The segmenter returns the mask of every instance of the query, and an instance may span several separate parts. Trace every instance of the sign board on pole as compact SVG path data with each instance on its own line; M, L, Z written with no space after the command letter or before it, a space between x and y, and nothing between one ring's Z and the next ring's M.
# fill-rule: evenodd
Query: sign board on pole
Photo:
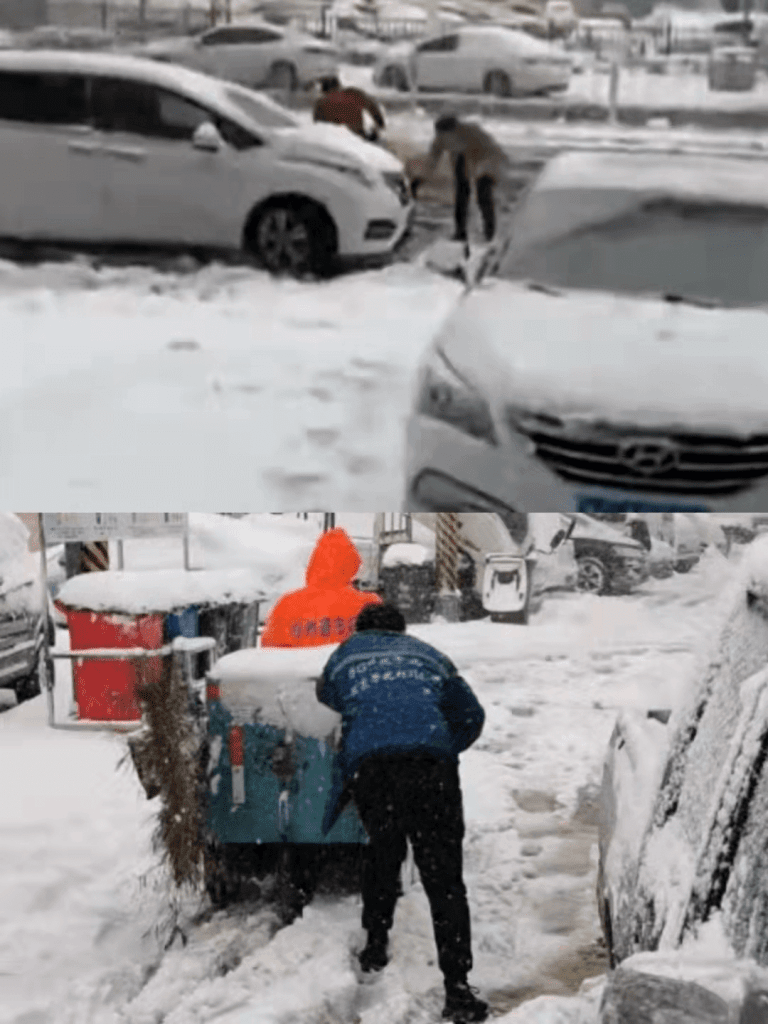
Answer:
M188 513L173 512L169 513L42 513L46 543L77 542L85 543L89 541L181 536L186 536L188 524Z

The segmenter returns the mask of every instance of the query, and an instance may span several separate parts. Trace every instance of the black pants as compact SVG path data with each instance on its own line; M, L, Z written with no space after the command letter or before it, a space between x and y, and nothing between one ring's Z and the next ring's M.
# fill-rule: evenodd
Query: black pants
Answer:
M454 164L455 192L455 238L466 241L467 235L467 224L471 187L466 168L466 160L463 154L459 154L456 158ZM492 176L486 175L478 178L476 183L477 199L483 220L485 240L489 243L494 236L496 224L493 192L494 182Z
M353 797L371 842L363 868L363 927L370 933L383 937L391 928L397 899L400 871L407 852L406 840L410 840L423 885L431 908L439 965L447 983L465 980L472 966L470 918L462 871L463 811L457 764L410 754L368 758L361 766L352 785Z

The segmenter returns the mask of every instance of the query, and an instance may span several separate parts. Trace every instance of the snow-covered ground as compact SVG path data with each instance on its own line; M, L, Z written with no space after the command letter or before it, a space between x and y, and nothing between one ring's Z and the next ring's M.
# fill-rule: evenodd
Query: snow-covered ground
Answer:
M197 898L173 899L149 843L156 806L146 800L129 764L117 767L126 750L124 736L52 730L46 726L45 701L40 698L0 715L0 777L3 781L0 841L0 1019L1 1024L348 1024L425 1024L439 1018L441 990L426 899L416 881L399 902L392 938L392 963L372 985L358 986L350 959L362 941L357 898L316 898L300 920L280 931L269 907L250 906L211 915ZM709 643L733 566L715 554L689 575L649 583L636 596L618 599L566 594L548 599L528 628L478 623L413 626L413 632L444 650L468 677L487 711L487 723L480 741L461 758L466 815L465 870L473 921L475 968L472 979L490 999L504 1024L593 1024L604 967L594 900L596 845L594 799L604 751L618 710L677 706L684 697L698 651ZM65 711L71 688L67 661L57 663L57 706ZM125 554L138 566L138 541Z
M79 262L23 267L4 261L0 265L0 420L0 489L28 507L45 507L52 494L60 507L83 512L107 495L109 507L223 508L399 507L401 499L402 421L410 401L410 379L415 364L461 287L428 271L404 264L316 284L273 279L265 272L213 265L191 273L161 272L142 266L96 269Z

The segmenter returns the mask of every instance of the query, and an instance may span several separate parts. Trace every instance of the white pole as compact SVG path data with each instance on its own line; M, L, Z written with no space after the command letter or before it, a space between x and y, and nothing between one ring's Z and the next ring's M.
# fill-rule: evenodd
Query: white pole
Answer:
M43 517L43 513L38 513L39 537L40 547L41 567L42 605L44 637L43 644L44 668L44 678L47 695L48 713L48 724L52 727L55 723L54 693L55 673L53 679L49 679L47 668L49 659L48 624L48 585L46 547Z
M190 556L189 531L188 518L184 526L183 540L184 567L188 572L190 569Z
M611 125L616 125L618 121L617 109L618 105L618 97L619 79L620 75L618 59L615 55L610 65L609 90L609 121Z

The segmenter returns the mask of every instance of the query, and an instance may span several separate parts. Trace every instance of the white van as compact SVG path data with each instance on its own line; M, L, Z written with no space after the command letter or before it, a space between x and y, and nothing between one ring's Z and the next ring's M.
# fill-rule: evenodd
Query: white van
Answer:
M340 261L388 256L406 231L413 203L401 163L392 154L335 124L304 125L272 100L249 89L178 66L116 53L0 50L0 237L29 241L170 246L248 251L273 273L325 272Z

